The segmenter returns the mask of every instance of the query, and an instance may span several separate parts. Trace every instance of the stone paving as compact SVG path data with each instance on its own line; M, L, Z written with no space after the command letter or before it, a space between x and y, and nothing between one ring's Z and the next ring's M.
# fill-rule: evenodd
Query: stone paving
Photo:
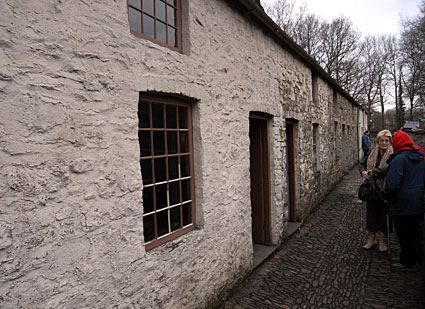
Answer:
M262 264L257 268L235 289L230 297L222 304L221 309L282 308L424 308L424 275L423 266L418 273L403 273L390 271L391 257L398 256L399 248L395 234L390 234L391 254L379 252L376 247L367 253L362 248L366 240L365 219L365 205L357 199L356 191L361 181L357 168L353 168L327 197L313 214L306 220L297 233L293 235Z

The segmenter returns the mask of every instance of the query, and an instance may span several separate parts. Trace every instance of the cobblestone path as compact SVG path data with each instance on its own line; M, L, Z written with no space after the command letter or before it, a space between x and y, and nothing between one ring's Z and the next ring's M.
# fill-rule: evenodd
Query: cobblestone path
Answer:
M356 192L361 180L355 167L335 188L321 204L319 208L307 219L297 233L284 242L280 248L255 270L233 291L233 295L223 303L222 309L280 308L424 308L424 291L423 270L416 273L407 273L391 272L391 257L398 256L398 244L395 234L390 234L391 254L379 252L376 248L368 252L361 249L366 240L365 219L365 205L356 198Z

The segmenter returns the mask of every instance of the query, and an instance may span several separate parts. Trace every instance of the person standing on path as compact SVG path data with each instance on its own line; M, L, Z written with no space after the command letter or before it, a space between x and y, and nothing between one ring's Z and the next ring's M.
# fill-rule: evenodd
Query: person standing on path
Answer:
M385 182L385 178L387 171L387 160L393 152L391 144L392 138L391 132L388 130L381 130L376 137L377 147L370 150L360 162L359 170L362 177L368 181L372 181L375 180L383 189ZM386 218L387 214L387 209L383 200L379 200L375 201L367 201L366 206L366 228L368 232L368 241L363 247L366 251L376 246L376 235L378 231L380 232L379 243L379 251L383 252L388 250L387 243L387 222Z
M388 172L386 180L385 190L388 203L389 213L393 220L396 233L400 246L400 254L399 259L396 263L392 264L392 269L396 271L405 271L409 272L416 271L416 244L420 221L423 221L424 211L425 159L423 149L414 145L413 141L407 133L399 130L394 137L394 151L389 160Z
M364 155L363 157L367 157L366 156L370 149L371 148L371 144L369 136L369 130L366 130L363 135L362 138L362 147Z

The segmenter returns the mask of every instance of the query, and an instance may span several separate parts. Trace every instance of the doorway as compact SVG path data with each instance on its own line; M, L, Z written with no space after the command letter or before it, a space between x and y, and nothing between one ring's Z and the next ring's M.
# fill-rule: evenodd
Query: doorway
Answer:
M286 119L286 164L287 176L288 198L288 222L296 222L296 180L295 159L295 131L297 123L296 119Z
M249 123L250 153L250 166L251 198L252 222L252 238L254 243L270 245L271 241L270 205L270 167L269 150L268 127L268 118L260 114L250 114Z

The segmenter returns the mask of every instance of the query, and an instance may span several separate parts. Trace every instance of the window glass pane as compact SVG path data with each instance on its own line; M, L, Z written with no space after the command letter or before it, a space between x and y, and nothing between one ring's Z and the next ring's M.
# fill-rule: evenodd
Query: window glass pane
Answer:
M192 223L191 205L191 203L187 203L189 204L184 204L182 209L183 215L183 226L184 226L188 225Z
M169 180L177 179L179 178L178 169L178 158L176 157L169 157L168 160L168 166Z
M177 181L169 183L169 188L170 202L170 206L173 205L180 203L180 196L179 185L179 181Z
M156 210L158 210L167 207L167 186L166 184L163 184L155 186L155 190L156 194L155 193L156 199Z
M140 156L142 157L151 155L151 136L150 131L140 131L138 132L139 138Z
M154 239L155 238L154 225L154 215L148 215L150 216L143 217L143 225L145 242L148 242Z
M153 0L143 0L143 11L152 15L154 15L153 2Z
M164 122L163 105L161 104L152 104L152 108L153 126L155 128L164 128Z
M191 199L190 192L190 179L186 179L188 180L184 180L181 182L182 186L182 202L187 201Z
M190 171L189 156L181 156L180 159L181 177L185 177L190 176Z
M168 3L172 5L175 6L175 0L167 0L167 4Z
M168 154L176 154L178 150L177 147L177 133L176 131L172 132L168 131L170 132L167 132L167 146Z
M168 5L167 6L167 23L170 25L175 26L175 9L172 7Z
M152 37L150 38L154 38L154 19L145 14L143 14L143 33L146 35Z
M156 15L155 13L156 18L161 20L164 21L165 21L165 3L160 0L156 0Z
M185 107L180 107L178 108L179 118L179 128L182 129L187 129L188 127L187 123L188 121L187 108Z
M166 43L166 25L163 23L157 20L156 23L156 39L164 43Z
M179 206L172 208L170 211L171 230L172 231L174 231L180 228L181 228L180 223L180 207Z
M149 187L143 188L143 213L146 214L151 212L154 210L153 195L153 186Z
M129 8L129 17L130 29L132 30L140 33L141 31L141 13L138 11L130 7Z
M157 219L158 233L158 237L159 237L168 233L169 233L168 222L168 211L166 210L158 213L157 214Z
M153 184L152 175L152 160L150 159L146 160L141 160L141 168L143 181L143 185Z
M166 107L166 127L169 128L177 128L177 119L176 106L169 105L167 106Z
M182 131L184 132L180 132L180 153L185 153L189 151L188 144L188 132L186 131Z
M142 128L148 128L150 127L149 118L149 103L141 102L139 102L138 111L139 123L139 127Z
M154 140L154 154L157 155L161 155L165 154L165 135L164 137L165 132L161 131L162 132L153 132Z
M154 160L155 170L155 181L156 183L161 182L166 180L166 164L165 158L158 158Z
M141 7L140 0L130 0L128 1L129 5L131 5L139 9L141 9Z
M176 47L176 34L175 29L169 26L168 27L168 45Z

